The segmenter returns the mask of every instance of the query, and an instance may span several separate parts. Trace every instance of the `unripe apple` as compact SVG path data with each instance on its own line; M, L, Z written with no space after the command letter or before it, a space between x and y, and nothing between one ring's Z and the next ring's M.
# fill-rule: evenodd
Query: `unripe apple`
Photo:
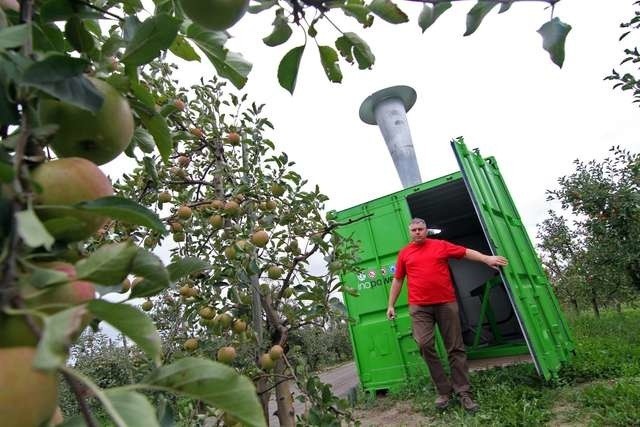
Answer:
M184 205L179 208L178 209L176 213L179 218L182 219L189 219L192 215L192 209L188 206Z
M234 347L229 346L225 346L220 348L217 353L217 360L222 363L229 364L235 359L236 355L236 351Z
M180 232L184 230L184 229L183 225L179 222L171 222L170 226L170 230L173 232Z
M240 212L239 204L236 201L232 200L227 201L224 206L224 211L228 216L232 216L233 217L239 214Z
M277 205L275 201L271 200L267 200L265 203L265 210L270 212L275 210L277 207Z
M185 239L185 233L183 232L177 232L173 234L173 240L176 242L183 242Z
M199 314L202 318L207 319L212 319L214 318L216 314L214 309L213 308L209 306L204 306L206 307L202 307L199 311Z
M218 31L226 30L240 20L245 13L249 4L249 0L181 0L180 3L185 14L194 22L209 30Z
M227 259L232 260L236 258L237 253L235 248L234 245L229 245L231 246L226 247L224 251L224 254Z
M198 340L194 338L189 338L184 342L183 347L186 350L192 352L196 350L199 346Z
M173 167L169 169L169 173L174 177L178 179L185 179L187 176L186 172L183 168L177 167Z
M68 206L85 201L91 201L99 198L113 195L113 188L109 180L95 164L83 158L64 158L43 163L32 171L32 178L41 188L43 192L36 195L36 212L49 232L58 240L66 242L71 242L85 239L94 233L106 223L107 218L93 213L76 210L38 207L37 205L57 205Z
M224 208L225 202L221 200L215 199L210 203L210 207L214 209L218 209L219 210Z
M222 216L217 214L209 217L208 222L212 225L214 229L218 229L222 228L224 224L224 220Z
M233 319L231 315L227 313L221 313L219 318L219 322L221 326L223 329L227 329L231 326Z
M152 248L157 244L157 240L156 238L152 236L149 236L145 238L144 243L143 243L146 248Z
M198 138L200 138L204 137L204 133L202 129L200 128L192 128L188 131L190 131L190 133Z
M275 363L268 353L265 353L260 356L259 361L258 363L261 368L266 371L273 369L275 365Z
M247 327L247 323L240 319L238 319L233 322L232 329L234 333L239 334L246 331Z
M268 275L269 278L275 280L275 279L279 279L282 275L283 273L283 269L277 266L270 266L267 271Z
M277 183L272 183L270 187L271 194L276 197L278 197L282 196L285 192L286 188L281 184Z
M236 242L235 245L240 251L245 252L251 248L249 241L243 239Z
M41 100L39 108L39 114L42 125L54 124L59 126L50 143L53 150L59 157L69 158L74 157L82 157L100 165L115 159L130 144L134 131L134 122L132 112L126 99L114 88L103 80L89 77L89 79L105 99L98 113L94 113L65 102L49 99Z
M35 348L29 347L0 348L0 409L1 419L0 424L7 427L37 426L44 425L53 417L57 404L57 380L55 372L46 372L35 369L32 365L36 352Z
M163 203L167 203L171 202L172 198L171 193L165 191L158 194L158 202Z
M271 359L275 361L279 360L282 356L284 352L283 348L279 345L275 344L277 345L272 346L270 350L269 351L269 355Z
M283 292L283 297L286 298L290 298L294 293L294 291L292 287L287 287Z
M182 155L184 156L180 156L177 158L177 162L180 167L185 168L190 164L191 160L189 157Z
M265 247L269 240L269 236L267 232L263 230L259 230L252 234L250 238L251 243L258 247Z
M145 300L141 305L142 310L147 312L151 310L153 307L153 302L150 300Z
M227 143L228 143L233 146L237 146L240 145L241 139L240 135L235 132L231 132L227 135L226 139Z
M176 99L174 102L174 106L180 111L184 111L186 107L186 106L185 102L180 99Z

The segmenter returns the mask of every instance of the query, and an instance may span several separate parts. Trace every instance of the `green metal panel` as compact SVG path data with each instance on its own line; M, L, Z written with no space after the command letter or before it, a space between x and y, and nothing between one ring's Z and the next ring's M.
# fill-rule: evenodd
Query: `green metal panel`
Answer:
M494 158L483 159L478 152L469 151L461 138L452 142L452 146L477 213L493 253L507 256L510 265L501 270L501 276L510 299L514 308L539 374L548 379L556 375L562 362L566 362L574 350L574 345L567 325L551 287L501 175Z

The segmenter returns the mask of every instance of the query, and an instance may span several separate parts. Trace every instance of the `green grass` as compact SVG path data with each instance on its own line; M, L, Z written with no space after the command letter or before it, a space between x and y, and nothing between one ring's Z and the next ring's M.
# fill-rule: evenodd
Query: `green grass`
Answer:
M471 373L471 381L481 410L474 415L468 415L457 403L443 412L433 409L435 394L432 385L426 379L414 380L400 392L389 394L394 401L413 401L413 407L424 415L429 425L442 426L454 425L465 426L532 426L549 425L640 426L640 310L627 310L622 313L604 312L599 319L589 315L585 315L569 319L576 347L576 355L567 366L563 367L557 380L550 382L542 381L531 364L519 365ZM366 406L371 407L373 403L367 402Z

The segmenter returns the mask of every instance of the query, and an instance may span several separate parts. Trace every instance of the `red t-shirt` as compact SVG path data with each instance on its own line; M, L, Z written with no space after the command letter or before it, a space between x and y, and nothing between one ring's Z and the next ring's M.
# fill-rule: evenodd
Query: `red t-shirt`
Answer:
M466 252L466 248L443 240L427 239L422 244L410 243L399 252L394 277L401 280L407 275L409 304L416 305L428 305L452 302L456 300L455 293L448 266L448 258L463 258Z

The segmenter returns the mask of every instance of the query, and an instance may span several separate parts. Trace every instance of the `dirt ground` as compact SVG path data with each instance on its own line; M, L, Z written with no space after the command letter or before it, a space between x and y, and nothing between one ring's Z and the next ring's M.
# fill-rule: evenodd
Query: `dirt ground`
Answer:
M406 427L418 427L430 425L430 419L422 414L413 410L410 402L392 402L388 397L377 397L377 405L375 408L354 410L354 417L360 422L362 427L385 427L389 426Z

